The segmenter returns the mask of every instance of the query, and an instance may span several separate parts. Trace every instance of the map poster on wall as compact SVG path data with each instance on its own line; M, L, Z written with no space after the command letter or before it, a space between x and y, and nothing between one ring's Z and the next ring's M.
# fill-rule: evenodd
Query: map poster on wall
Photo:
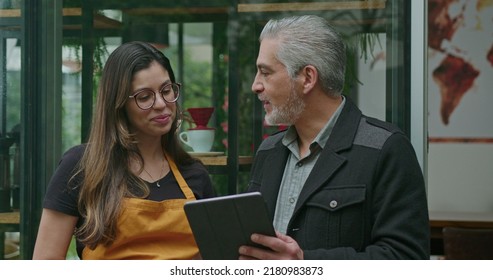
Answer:
M428 0L428 6L428 118L429 138L430 142L480 142L493 143L493 0Z

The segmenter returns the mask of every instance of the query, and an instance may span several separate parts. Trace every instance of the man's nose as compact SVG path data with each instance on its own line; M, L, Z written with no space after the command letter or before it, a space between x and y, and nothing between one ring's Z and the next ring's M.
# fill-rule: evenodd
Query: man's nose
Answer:
M256 76L252 84L252 87L251 87L254 94L258 94L262 92L263 90L263 85L258 81L257 76Z

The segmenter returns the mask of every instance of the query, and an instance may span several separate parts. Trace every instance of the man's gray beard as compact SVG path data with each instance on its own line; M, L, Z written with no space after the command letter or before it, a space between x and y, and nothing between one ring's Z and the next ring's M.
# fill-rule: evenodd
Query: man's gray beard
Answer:
M273 107L272 112L268 115L266 115L265 120L267 124L272 125L277 125L281 124L290 125L294 123L301 115L305 107L305 104L302 98L296 93L294 89L292 89L287 101L285 104L279 107Z

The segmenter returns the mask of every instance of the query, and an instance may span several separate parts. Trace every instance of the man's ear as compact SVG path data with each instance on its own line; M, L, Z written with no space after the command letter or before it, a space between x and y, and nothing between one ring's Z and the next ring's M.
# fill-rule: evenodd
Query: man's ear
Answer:
M311 65L307 65L302 69L300 73L302 77L303 81L303 93L307 93L311 91L315 86L318 81L318 73L317 69L313 66Z

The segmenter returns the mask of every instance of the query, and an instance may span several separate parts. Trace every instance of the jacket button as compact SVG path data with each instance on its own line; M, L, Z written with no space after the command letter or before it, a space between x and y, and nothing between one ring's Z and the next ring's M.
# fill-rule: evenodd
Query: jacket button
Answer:
M331 202L330 200L329 206L332 208L336 208L338 204L336 200L332 200Z

